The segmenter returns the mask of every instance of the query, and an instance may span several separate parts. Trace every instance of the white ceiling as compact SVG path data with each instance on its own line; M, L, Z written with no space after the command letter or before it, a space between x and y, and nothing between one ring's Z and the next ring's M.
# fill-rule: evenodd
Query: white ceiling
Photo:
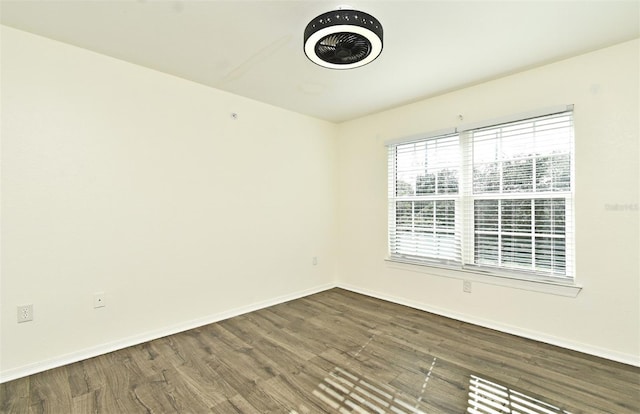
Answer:
M326 120L339 122L400 105L639 37L640 33L640 1L335 1L199 1L187 0L67 1L1 0L1 23L260 101ZM351 70L336 71L322 68L310 62L303 53L303 30L311 18L344 4L373 15L381 21L384 29L384 48L380 57L369 65Z

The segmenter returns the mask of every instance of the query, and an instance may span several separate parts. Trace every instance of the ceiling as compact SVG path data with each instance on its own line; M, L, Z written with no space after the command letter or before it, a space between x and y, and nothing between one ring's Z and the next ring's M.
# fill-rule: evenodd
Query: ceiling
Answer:
M640 37L640 1L350 1L348 6L374 15L384 27L384 48L380 57L369 65L351 70L331 70L312 64L303 53L302 38L305 26L311 19L344 3L340 1L210 1L177 0L75 1L1 0L0 13L2 24L64 42L256 100L329 121L340 122L465 87L512 73Z

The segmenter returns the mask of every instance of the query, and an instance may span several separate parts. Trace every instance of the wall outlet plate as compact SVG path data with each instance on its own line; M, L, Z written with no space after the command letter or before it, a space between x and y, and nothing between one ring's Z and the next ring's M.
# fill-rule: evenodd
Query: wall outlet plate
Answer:
M31 304L27 305L22 305L17 307L17 322L20 323L31 321L33 320L33 306L34 305Z
M464 280L463 283L463 292L467 293L471 293L472 291L472 286L471 281L467 280Z

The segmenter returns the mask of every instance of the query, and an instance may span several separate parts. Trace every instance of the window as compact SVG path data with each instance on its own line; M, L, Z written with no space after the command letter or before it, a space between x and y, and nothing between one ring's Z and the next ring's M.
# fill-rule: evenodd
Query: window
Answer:
M528 279L547 279L555 281L572 281L574 276L573 261L573 123L571 110L477 128L469 128L389 145L389 259L428 265L439 265Z
M459 140L457 134L395 146L393 150L395 162L394 177L392 184L393 189L393 219L391 223L391 232L396 236L390 238L391 250L398 255L410 257L422 257L455 262L460 256L460 238L456 229L456 207L458 203L460 162Z

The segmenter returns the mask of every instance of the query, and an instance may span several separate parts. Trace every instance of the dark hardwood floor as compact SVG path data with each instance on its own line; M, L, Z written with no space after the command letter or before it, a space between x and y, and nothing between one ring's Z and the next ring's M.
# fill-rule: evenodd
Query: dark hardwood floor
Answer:
M293 414L322 413L385 413L408 414L435 413L640 413L640 369L498 332L338 289L321 293L6 383L0 385L0 413L278 413Z

